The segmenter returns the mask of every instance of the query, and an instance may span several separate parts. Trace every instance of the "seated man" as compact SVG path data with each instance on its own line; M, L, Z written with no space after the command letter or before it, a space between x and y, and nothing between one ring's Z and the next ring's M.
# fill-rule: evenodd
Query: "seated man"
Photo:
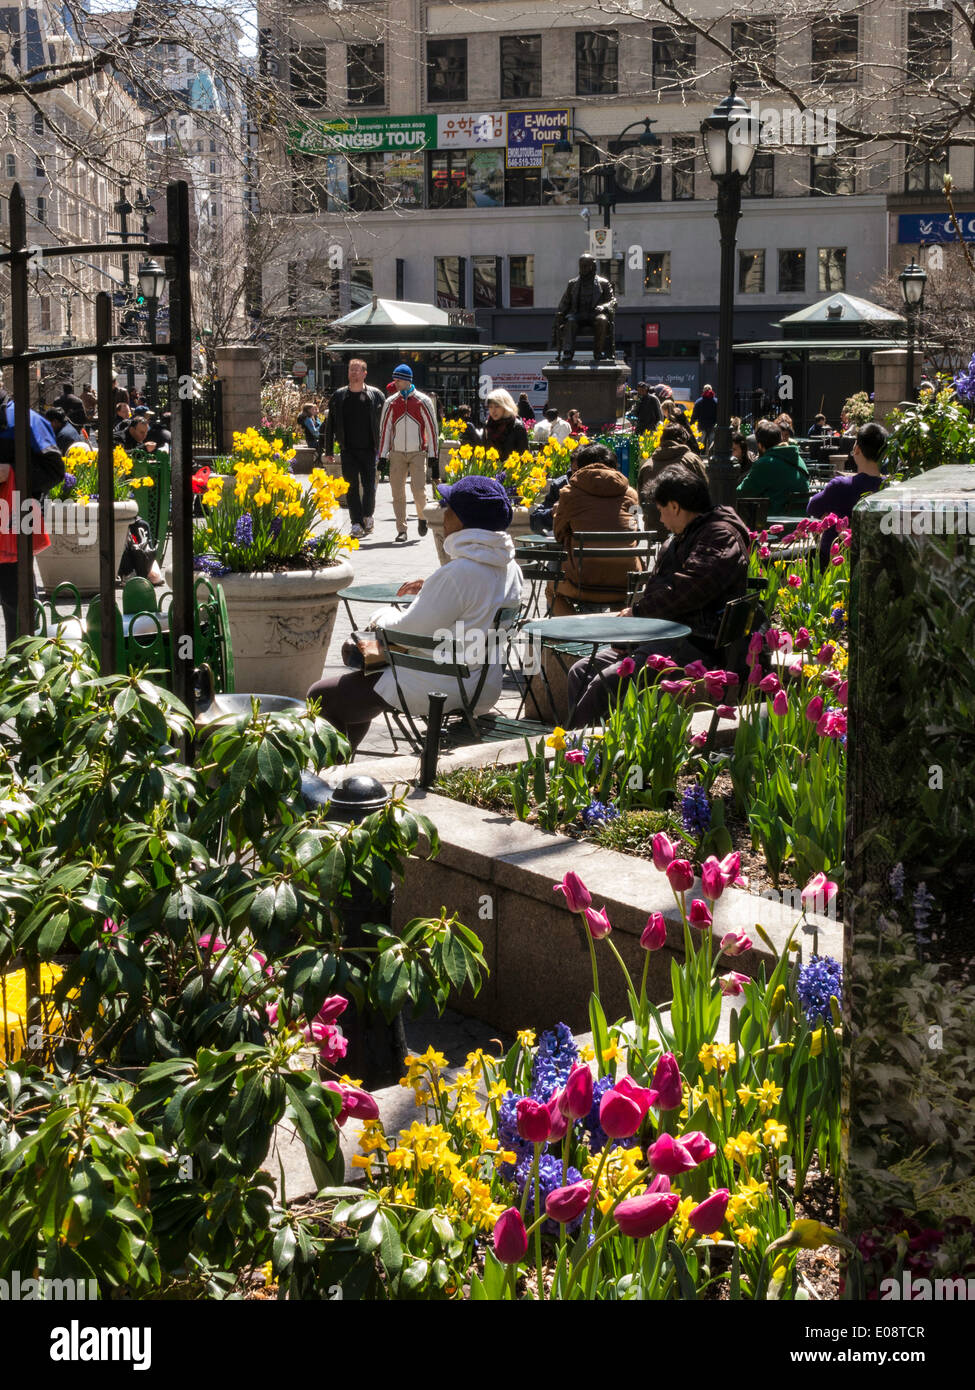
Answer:
M637 494L617 467L616 453L606 445L590 444L579 447L575 452L570 482L557 499L552 521L555 538L566 552L562 578L558 582L552 610L553 617L576 612L578 604L614 604L626 601L629 572L641 570L641 561L634 552L637 542L630 534L639 529ZM586 532L620 532L619 555L586 560L583 552L584 574L579 571L575 536ZM599 548L617 545L615 541L599 543Z
M638 671L652 652L664 652L680 667L700 658L709 662L716 656L714 642L725 603L746 593L750 532L732 507L713 507L706 482L683 466L665 470L655 481L653 495L663 526L671 533L634 609L624 609L622 614L667 619L690 626L691 636L673 642L644 644L629 652ZM593 724L603 715L625 677L620 674L621 653L610 647L598 652L588 687L582 688L588 664L584 658L569 671L568 689L573 728Z
M398 593L418 595L406 610L386 609L376 614L369 626L393 633L397 629L408 634L432 636L445 632L464 641L477 632L488 632L499 609L520 604L523 575L514 560L514 545L506 530L512 518L512 506L501 484L485 476L467 476L452 485L440 484L437 489L444 512L444 548L451 560L426 579L403 584ZM351 670L318 682L308 690L308 700L320 699L322 714L357 749L375 716L398 707L399 692L391 669L375 671ZM429 709L430 674L403 670L397 675L409 713L424 716ZM501 695L502 665L491 664L476 711L488 711ZM443 688L454 692L445 707L448 712L460 708L453 676ZM472 668L468 683L471 695L480 677L480 668Z
M807 516L819 518L834 514L849 523L856 503L866 494L879 490L883 481L879 460L886 446L888 437L886 429L877 422L867 422L859 428L852 453L857 472L835 476L825 488L810 499L807 505ZM836 536L836 527L830 527L820 538L820 561L822 570L829 565L831 546Z
M737 488L737 495L750 498L769 497L769 515L801 515L809 489L809 473L796 445L784 441L781 424L764 419L757 424L755 432L759 456ZM802 510L797 511L798 502L793 502L791 494L803 494Z
M58 447L64 456L73 445L82 445L85 449L89 447L87 439L82 432L67 416L64 410L60 407L52 406L45 411L45 417L52 426Z

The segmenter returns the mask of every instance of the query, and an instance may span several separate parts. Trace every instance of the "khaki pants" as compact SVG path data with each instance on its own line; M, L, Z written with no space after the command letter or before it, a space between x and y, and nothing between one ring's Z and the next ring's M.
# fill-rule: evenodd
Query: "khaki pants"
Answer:
M389 455L390 480L397 532L405 532L407 528L407 506L406 491L407 475L409 475L410 486L419 521L424 519L423 514L426 501L426 454L422 451L406 451L390 450Z

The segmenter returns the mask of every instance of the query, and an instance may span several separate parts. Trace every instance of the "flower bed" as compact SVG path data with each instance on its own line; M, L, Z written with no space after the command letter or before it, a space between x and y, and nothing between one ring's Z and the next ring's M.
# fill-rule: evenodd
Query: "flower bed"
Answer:
M495 477L506 489L513 504L530 508L552 479L570 471L572 453L579 447L590 441L583 435L576 438L569 436L561 444L553 439L547 440L541 449L510 455L502 466L497 449L467 445L451 450L443 470L444 481L453 482L464 476L479 475Z

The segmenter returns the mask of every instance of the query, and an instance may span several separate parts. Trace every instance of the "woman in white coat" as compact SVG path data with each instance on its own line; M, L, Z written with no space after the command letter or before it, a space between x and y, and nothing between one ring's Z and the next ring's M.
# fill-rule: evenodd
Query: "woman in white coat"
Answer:
M502 486L493 478L473 476L437 488L444 514L444 549L451 560L427 579L404 584L398 592L417 596L406 610L384 609L374 616L371 627L433 637L447 635L470 644L467 650L492 655L480 634L488 633L500 608L520 605L523 575L514 560L514 545L506 529L513 515L510 502ZM323 717L348 738L354 751L365 736L373 719L387 710L401 707L394 674L386 668L377 672L354 670L318 682L308 690L308 700L319 699ZM430 675L403 670L398 673L403 702L411 714L426 715L429 703ZM504 667L497 661L490 663L476 710L480 713L490 709L499 698ZM482 671L473 665L468 682L469 693L473 693ZM461 708L456 691L447 700L446 711Z

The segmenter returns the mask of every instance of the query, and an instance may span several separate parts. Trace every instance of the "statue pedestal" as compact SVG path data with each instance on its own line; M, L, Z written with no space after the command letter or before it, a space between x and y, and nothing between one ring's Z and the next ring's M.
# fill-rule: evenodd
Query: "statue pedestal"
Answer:
M557 408L563 419L570 408L576 408L589 430L596 434L605 424L614 424L623 414L625 384L631 369L623 360L593 362L583 357L563 367L554 362L543 367L542 372L549 385L547 405Z

